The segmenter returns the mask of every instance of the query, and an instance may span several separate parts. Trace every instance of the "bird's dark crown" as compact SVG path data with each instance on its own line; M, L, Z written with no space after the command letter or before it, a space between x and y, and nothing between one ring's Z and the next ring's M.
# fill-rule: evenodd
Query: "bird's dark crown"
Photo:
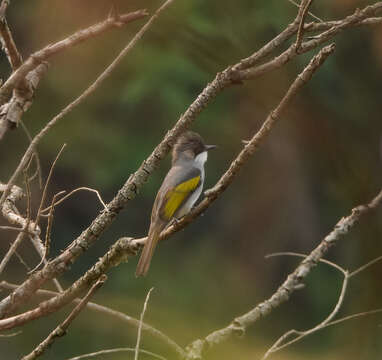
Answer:
M206 151L206 146L201 136L195 132L191 131L187 131L180 136L175 144L173 148L172 155L172 162L174 163L179 159L180 154L184 154L186 156L195 158L200 152Z

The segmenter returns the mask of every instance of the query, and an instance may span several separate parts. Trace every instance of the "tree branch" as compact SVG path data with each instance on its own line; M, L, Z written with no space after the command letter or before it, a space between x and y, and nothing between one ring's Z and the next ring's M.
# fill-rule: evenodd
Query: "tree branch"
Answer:
M153 152L129 178L112 201L107 205L109 210L101 213L83 233L60 255L49 263L40 271L32 275L10 296L0 301L0 317L10 313L21 304L27 301L38 288L49 279L59 275L68 269L69 265L75 261L78 257L92 245L105 229L109 227L117 215L136 195L139 189L147 180L150 174L155 170L159 163L169 151L177 137L185 130L189 128L199 113L225 88L239 82L242 75L251 70L239 70L242 68L239 64L237 68L230 66L222 72L217 74L214 80L206 86L197 98L180 118L173 128L169 131L159 145L155 148ZM342 20L337 27L343 29L350 26L358 26L368 16L372 15L382 7L382 1L364 9L361 16L357 16L356 21ZM182 221L166 230L162 235L162 239L185 226L191 219L199 214L198 209L202 211L210 202L207 197L196 210ZM123 250L126 246L129 251L145 241L145 238L133 240L120 239L116 244L122 253L113 260L118 261L124 257ZM289 25L289 31L284 33L283 37L278 39L282 42L298 29ZM280 43L271 41L272 46L263 48L262 54L267 54ZM304 42L301 47L307 51L304 44L309 43L312 48L319 45L319 42ZM272 66L268 65L268 70L273 70ZM9 180L8 187L13 182ZM14 175L21 170L17 169ZM243 67L247 66L245 60ZM213 192L210 197L214 196Z
M366 205L361 205L353 209L350 215L341 219L335 226L331 233L329 233L313 251L303 260L293 273L289 274L287 278L284 282L271 297L258 305L248 312L234 319L227 327L214 331L203 339L194 340L186 349L187 355L186 359L201 359L203 353L212 347L226 341L236 334L243 334L248 327L269 314L276 308L289 299L292 293L300 288L305 278L332 246L349 233L352 228L367 214L379 206L382 202L382 189L377 196L370 202Z
M0 36L3 49L7 57L12 69L15 70L22 64L22 57L19 52L14 42L13 37L6 20L5 15L8 6L11 0L2 0L0 7Z
M88 309L94 311L99 314L101 313L121 321L138 329L140 325L140 320L134 318L126 314L121 312L99 304L93 302L89 302L85 305ZM145 331L154 337L166 344L173 351L180 357L184 356L184 350L173 340L163 333L157 329L143 322L142 325L142 330ZM35 293L38 295L47 296L51 298L60 294L53 291L40 289ZM18 285L9 283L3 280L0 284L0 289L12 290L17 289ZM74 298L72 302L77 304L82 300L78 298Z
M87 28L79 31L56 43L47 45L46 47L34 53L15 71L12 74L0 89L0 105L4 104L8 99L11 93L26 76L29 72L51 57L71 47L96 36L112 28L119 27L127 24L135 20L139 19L148 15L145 9L134 12L120 15L108 18L104 21Z
M148 303L150 296L150 295L154 288L150 288L150 289L147 294L141 314L138 328L136 345L134 355L134 360L138 360L138 358L140 350L140 344L142 329L144 314L145 314Z
M298 17L300 21L299 24L296 41L295 46L295 50L298 54L303 38L305 19L308 13L309 8L314 0L302 0L299 10Z
M295 50L295 45L293 44L281 54L273 59L261 65L247 69L241 70L237 75L238 80L245 80L252 79L279 68L287 63L298 55L307 52L328 41L333 38L333 37L347 28L360 25L363 20L373 16L382 9L382 2L377 2L376 4L368 6L361 10L356 10L353 14L338 22L327 30L312 39L308 41L302 42L298 54ZM316 27L327 26L318 23Z
M22 115L29 109L32 104L34 93L41 79L45 75L50 65L46 62L43 62L27 74L22 83L23 86L20 86L13 91L13 95L11 99L0 107L0 142L8 130L16 128L21 121Z
M46 339L42 342L29 354L23 357L22 360L33 360L42 355L47 348L52 345L56 338L65 335L67 329L72 322L79 314L83 309L97 290L104 284L107 278L105 274L99 278L99 279L90 289L87 294L79 303L73 310L65 320L54 330L50 333Z
M173 231L178 230L190 222L204 211L232 182L237 173L258 147L260 142L266 138L283 111L298 91L312 76L315 71L322 65L325 60L334 50L334 45L330 45L322 49L311 61L308 65L292 84L284 97L274 111L272 111L260 129L232 163L230 167L213 189L209 190L207 196L191 214L172 227ZM115 266L132 255L136 254L137 245L143 242L136 242L128 238L125 240L120 239L83 277L78 280L70 287L56 297L41 304L38 308L19 315L2 320L0 320L0 329L9 329L20 325L55 311L70 302L82 291L88 286L92 284L100 275L108 270L111 266ZM127 248L123 247L127 242ZM20 290L21 287L16 290L16 292Z
M136 350L133 348L114 348L112 349L106 349L91 353L81 355L73 357L66 360L78 360L82 359L95 357L100 355L113 353L124 352L133 352ZM164 357L149 351L143 350L141 348L140 353L148 355L156 359L163 360L168 360Z

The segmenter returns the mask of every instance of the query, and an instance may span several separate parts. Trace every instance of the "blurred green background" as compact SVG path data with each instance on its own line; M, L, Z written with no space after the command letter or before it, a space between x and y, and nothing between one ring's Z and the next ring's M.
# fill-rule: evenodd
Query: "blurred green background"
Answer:
M336 38L336 51L297 97L273 132L227 191L199 219L158 247L148 277L135 279L134 274L137 258L112 270L107 283L93 300L139 318L147 290L154 286L145 320L183 345L229 323L234 318L270 296L298 263L298 259L287 257L264 259L265 254L281 251L310 252L344 215L349 214L352 207L370 200L379 191L381 183L382 85L382 26L350 29ZM278 34L295 16L296 8L287 1L177 1L165 12L101 88L53 128L39 146L44 178L62 143L68 145L57 164L49 189L49 197L59 191L84 186L99 189L105 201L110 201L116 192L216 73L250 54ZM201 133L208 143L219 144L219 150L211 153L207 165L206 189L215 183L242 147L241 141L253 135L312 56L312 52L299 57L281 69L225 91L198 117L193 129ZM32 107L22 120L34 135L68 103L80 94L113 59L146 20L104 34L54 58L50 70L41 82ZM287 329L309 329L329 315L339 295L342 276L332 269L320 264L306 280L307 286L269 316L255 324L244 338L236 339L209 352L207 359L258 359ZM110 0L50 1L13 1L8 11L8 21L24 58L32 52L73 32L105 18L110 8ZM382 355L382 315L373 315L326 329L274 355L272 359L380 359ZM135 345L136 329L106 316L85 310L71 326L68 335L56 342L44 357L57 360L106 348ZM153 199L170 165L167 158L134 200L90 250L60 280L67 287L93 264L119 236L143 236L147 232ZM382 254L380 210L369 217L329 253L328 258L351 270ZM52 258L81 233L102 208L93 193L77 194L57 208L53 229ZM381 264L377 264L351 281L340 316L381 307ZM71 310L69 306L56 314L28 324L22 328L22 334L12 338L0 338L0 352L3 359L16 359L32 350ZM0 181L7 182L28 144L24 131L20 128L7 134L0 146ZM313 4L312 11L325 20L339 19L372 2L351 0L324 1ZM151 12L160 5L159 1L115 1L121 13L145 7ZM1 279L20 283L25 276L25 269L15 257ZM173 353L148 334L143 333L142 347L173 359ZM38 257L26 241L18 252L32 268L38 263ZM15 233L1 232L0 256L6 252ZM32 187L34 212L38 207L41 193L36 183ZM5 55L0 58L1 73L4 79L10 74ZM130 359L132 354L115 354L102 357L106 359Z

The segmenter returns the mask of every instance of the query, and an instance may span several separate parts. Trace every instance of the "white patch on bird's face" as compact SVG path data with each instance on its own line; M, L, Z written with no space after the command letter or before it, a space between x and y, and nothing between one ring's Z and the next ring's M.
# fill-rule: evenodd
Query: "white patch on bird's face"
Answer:
M205 163L207 160L208 155L207 151L204 151L200 153L195 157L195 163L200 166L203 167Z

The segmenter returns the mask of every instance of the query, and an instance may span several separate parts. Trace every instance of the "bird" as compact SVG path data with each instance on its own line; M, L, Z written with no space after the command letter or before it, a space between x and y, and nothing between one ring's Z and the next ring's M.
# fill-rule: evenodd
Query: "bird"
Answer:
M202 192L205 176L204 166L207 159L209 150L216 148L216 145L206 145L203 139L198 133L191 131L187 131L179 136L173 147L172 154L172 162L171 167L163 181L154 202L151 215L151 221L147 238L140 257L135 273L136 277L145 276L148 272L153 254L161 233L170 223L184 216L190 211Z

